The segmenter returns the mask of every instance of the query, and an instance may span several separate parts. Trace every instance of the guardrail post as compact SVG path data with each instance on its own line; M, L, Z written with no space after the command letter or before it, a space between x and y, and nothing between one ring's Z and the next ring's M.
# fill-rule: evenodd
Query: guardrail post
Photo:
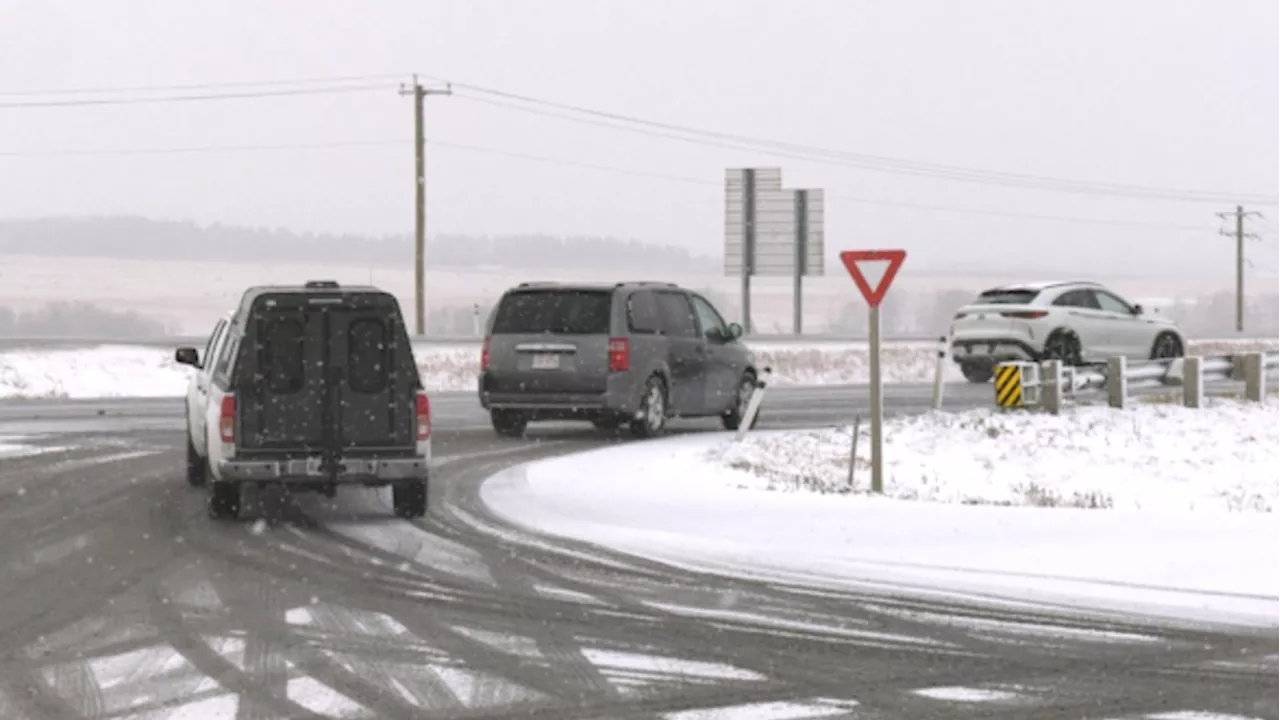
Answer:
M1203 401L1203 383L1202 358L1198 356L1188 356L1183 359L1183 371L1182 384L1184 405L1189 408L1201 408Z
M1049 360L1041 364L1042 384L1041 402L1045 410L1052 414L1056 415L1060 413L1062 401L1064 376L1063 371L1063 364L1061 360Z
M1126 375L1127 365L1125 356L1118 356L1107 360L1107 374L1105 384L1109 406L1113 408L1122 409L1126 408L1127 392L1127 380Z
M1255 402L1262 402L1265 388L1265 353L1252 353L1245 356L1243 365L1245 384L1245 395L1247 400Z

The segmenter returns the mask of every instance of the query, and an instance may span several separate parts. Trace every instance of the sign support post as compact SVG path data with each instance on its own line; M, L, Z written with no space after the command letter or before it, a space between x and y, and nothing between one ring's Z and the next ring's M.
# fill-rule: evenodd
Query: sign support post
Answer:
M751 314L751 276L754 272L756 236L755 218L756 172L754 168L746 168L743 173L744 186L743 201L743 252L741 274L741 293L742 325L744 334L752 334Z
M806 264L808 250L807 246L808 234L808 190L799 189L794 191L795 197L796 236L795 241L795 257L793 273L793 333L798 336L802 335L803 317L802 290L802 278L807 271Z
M882 426L883 420L883 390L881 368L880 306L906 256L905 250L874 250L870 251L843 251L840 257L868 305L869 362L870 376L869 380L871 458L871 493L883 494ZM869 286L858 262L888 261L888 265L883 276L874 290Z

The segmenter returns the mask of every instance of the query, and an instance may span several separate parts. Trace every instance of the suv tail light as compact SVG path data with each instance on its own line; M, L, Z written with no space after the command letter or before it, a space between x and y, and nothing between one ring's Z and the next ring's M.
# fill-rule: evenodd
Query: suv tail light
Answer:
M219 424L219 428L220 438L223 443L230 444L235 442L235 427L236 401L234 396L228 395L222 398L220 407Z
M430 439L431 435L431 425L430 404L428 396L425 392L419 392L416 396L416 438L420 441Z
M489 368L490 360L490 341L489 337L485 337L482 344L480 364L480 368L483 372Z
M1037 319L1045 317L1048 313L1047 311L1013 311L1011 312L1002 312L1001 315L1007 317L1021 319Z
M610 372L623 372L629 370L629 341L625 338L610 338L608 344L608 366Z
M965 312L957 312L954 317L953 319L956 320L962 319L967 316Z

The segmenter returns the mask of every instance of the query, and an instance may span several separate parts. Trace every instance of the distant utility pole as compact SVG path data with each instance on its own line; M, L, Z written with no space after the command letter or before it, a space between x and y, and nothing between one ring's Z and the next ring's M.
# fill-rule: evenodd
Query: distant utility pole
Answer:
M427 95L452 95L451 85L447 85L444 89L427 89L420 84L415 73L411 87L401 86L400 95L412 95L414 100L415 193L415 335L425 335L425 153L424 102Z
M1260 213L1254 212L1245 212L1242 206L1238 205L1234 212L1223 212L1216 215L1225 219L1234 217L1235 223L1234 230L1220 230L1220 234L1236 238L1236 332L1244 332L1244 276L1245 261L1244 242L1246 238L1257 238L1255 234L1245 233L1244 228L1245 218L1249 216L1262 217Z

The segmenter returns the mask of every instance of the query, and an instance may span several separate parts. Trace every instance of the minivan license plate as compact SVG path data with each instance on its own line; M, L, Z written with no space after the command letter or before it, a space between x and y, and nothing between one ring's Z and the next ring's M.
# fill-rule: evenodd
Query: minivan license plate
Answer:
M543 370L550 369L558 369L560 366L560 357L556 354L534 354L532 361L532 365L533 369Z

